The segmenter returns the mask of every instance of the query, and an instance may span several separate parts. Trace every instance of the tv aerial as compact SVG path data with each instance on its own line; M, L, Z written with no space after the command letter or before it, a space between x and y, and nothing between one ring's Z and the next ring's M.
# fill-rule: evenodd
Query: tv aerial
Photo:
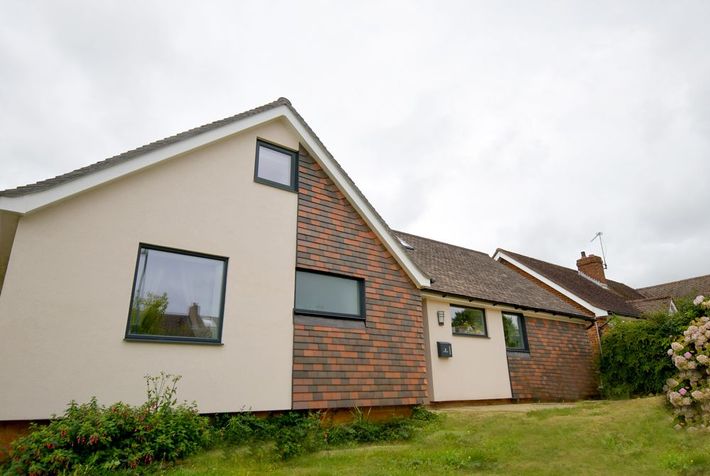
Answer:
M603 233L602 231L596 233L590 242L594 242L598 237L600 245L602 254L603 262L603 268L607 270L607 262L604 249L602 237Z

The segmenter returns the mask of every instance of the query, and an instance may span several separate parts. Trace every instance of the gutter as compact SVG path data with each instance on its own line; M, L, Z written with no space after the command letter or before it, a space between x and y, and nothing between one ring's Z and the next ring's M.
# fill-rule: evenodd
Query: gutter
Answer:
M566 317L572 319L579 319L594 323L596 318L579 314L569 313L565 313L558 311L533 307L510 303L501 302L492 300L439 291L428 289L422 289L422 291L427 292L442 298L451 297L464 300L468 300L470 302L477 301L493 305L494 306L502 306L511 307L517 310L539 312L549 314L556 316Z

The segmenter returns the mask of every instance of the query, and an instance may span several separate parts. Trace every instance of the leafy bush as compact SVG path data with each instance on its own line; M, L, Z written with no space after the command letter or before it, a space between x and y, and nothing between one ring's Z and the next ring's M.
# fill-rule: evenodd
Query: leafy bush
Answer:
M410 440L418 428L436 419L436 415L421 407L415 407L410 418L379 422L372 422L358 409L354 410L354 418L352 423L327 427L322 424L322 414L315 413L288 412L268 418L260 418L251 413L243 413L232 416L226 422L222 421L217 422L224 442L239 445L265 446L271 445L276 456L282 459L289 459L296 456L313 452L321 449L349 444Z
M678 312L671 314L662 312L649 315L645 320L623 321L617 318L611 319L608 331L602 336L602 351L599 365L603 395L608 398L626 398L633 396L661 393L666 380L672 376L675 371L673 364L668 360L666 352L671 343L685 330L691 321L699 316L701 311L688 300L677 303Z
M413 420L407 419L396 419L384 422L375 422L368 420L365 416L359 409L355 409L353 413L354 419L350 424L344 425L334 426L326 434L327 442L331 445L335 446L353 443L367 443L402 440L408 440L412 438L414 429ZM432 415L433 413L427 412Z
M209 424L207 419L198 415L195 405L177 404L175 397L178 377L162 373L156 377L146 377L148 399L142 406L134 407L120 402L107 407L99 405L95 397L85 404L70 403L62 418L53 418L48 425L33 425L29 434L14 441L11 446L10 459L5 469L7 474L30 474L37 475L76 472L94 473L125 469L136 470L157 461L173 461L193 453L207 443L209 434Z
M667 381L667 397L674 410L678 428L685 427L689 428L710 430L710 319L707 315L695 319L681 337L671 344L671 348L667 352L678 372L675 376ZM703 296L698 296L694 302L698 310L707 314L710 309L710 300L705 300Z

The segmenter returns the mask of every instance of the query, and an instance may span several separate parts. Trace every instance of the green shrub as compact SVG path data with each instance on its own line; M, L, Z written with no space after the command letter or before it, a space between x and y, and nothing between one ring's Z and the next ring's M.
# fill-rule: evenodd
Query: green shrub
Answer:
M48 425L33 425L29 434L14 441L11 446L9 461L4 469L7 474L31 474L38 475L71 472L97 473L123 469L135 470L158 461L170 462L193 453L208 442L209 432L208 420L198 415L195 405L177 404L175 398L177 378L163 373L157 377L147 377L148 398L145 404L135 407L120 402L107 407L99 405L95 397L85 404L70 403L62 418L53 418Z
M310 413L306 414L297 412L287 412L275 418L274 425L276 429L274 437L276 453L283 459L289 459L296 456L317 451L323 448L325 443L324 434L323 430L321 426L320 415L316 413Z
M602 351L599 364L603 395L608 398L626 398L633 396L661 393L666 380L672 376L675 369L666 352L670 345L687 327L691 321L700 315L699 309L688 300L678 302L678 312L671 314L662 312L653 314L642 320L625 321L615 318L610 321L609 328L602 338Z
M321 413L288 412L268 418L260 418L250 413L243 413L232 416L226 422L220 419L216 421L224 442L237 445L251 445L260 449L271 444L275 456L281 459L289 459L293 457L314 452L325 448L357 443L367 443L408 440L412 438L417 428L427 424L436 419L436 415L421 407L414 407L411 418L396 419L384 422L375 422L368 420L362 412L356 409L352 423L323 427Z
M263 441L274 437L276 429L271 419L256 417L253 413L247 412L230 416L222 428L223 440L231 444L240 445L256 441Z

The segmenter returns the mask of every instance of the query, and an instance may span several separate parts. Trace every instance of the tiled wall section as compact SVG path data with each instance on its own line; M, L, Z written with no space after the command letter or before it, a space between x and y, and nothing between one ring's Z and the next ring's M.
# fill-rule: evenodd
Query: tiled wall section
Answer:
M595 396L598 392L598 381L593 362L593 353L592 344L587 334L586 325L554 320L533 318L526 318L526 327L528 335L529 354L508 352L508 362L514 399L549 400L575 400Z
M427 388L421 300L418 290L374 234L320 167L305 150L300 149L297 264L299 268L334 272L365 279L366 293L366 325L359 328L337 328L318 318L294 319L293 409L384 406L417 404L427 401Z

